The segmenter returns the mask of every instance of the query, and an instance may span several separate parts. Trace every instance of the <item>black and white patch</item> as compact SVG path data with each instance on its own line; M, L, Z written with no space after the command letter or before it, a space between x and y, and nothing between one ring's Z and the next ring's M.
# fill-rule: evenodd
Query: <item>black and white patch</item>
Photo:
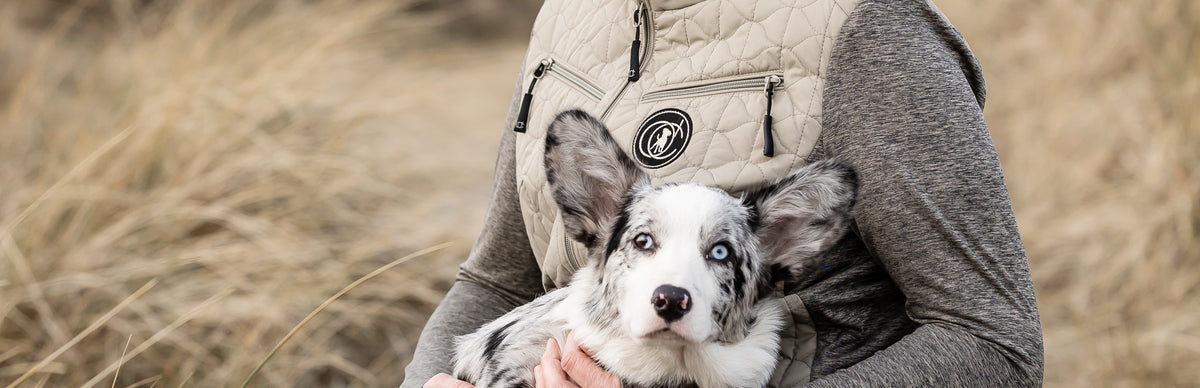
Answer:
M669 164L677 159L688 145L692 134L692 122L690 116L685 112L678 109L670 108L658 111L650 115L640 126L635 136L633 147L635 159L643 167L651 169L658 169Z
M621 378L625 386L674 387L763 387L774 370L785 313L774 290L778 283L792 280L848 231L856 188L854 171L843 163L824 161L805 166L771 185L750 191L738 199L719 189L691 183L653 185L646 171L624 152L600 122L580 110L561 113L547 130L545 160L547 181L568 235L588 248L588 264L576 273L569 285L540 297L457 339L455 375L480 387L532 387L532 368L537 364L548 338L563 339L570 330L604 368Z

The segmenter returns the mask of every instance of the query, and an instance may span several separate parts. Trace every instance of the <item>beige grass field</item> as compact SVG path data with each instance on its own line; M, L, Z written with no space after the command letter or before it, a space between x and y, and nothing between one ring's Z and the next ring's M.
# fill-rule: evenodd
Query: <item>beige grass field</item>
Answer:
M392 260L444 241L454 246L407 262L352 290L305 325L256 376L253 386L393 386L399 382L424 319L448 287L480 226L490 191L492 162L536 2L347 0L276 1L0 0L0 387L24 378L20 386L237 386L291 328L336 291ZM938 0L982 61L989 87L986 115L998 147L1033 272L1046 340L1046 386L1200 387L1200 3L1184 0L1004 1Z

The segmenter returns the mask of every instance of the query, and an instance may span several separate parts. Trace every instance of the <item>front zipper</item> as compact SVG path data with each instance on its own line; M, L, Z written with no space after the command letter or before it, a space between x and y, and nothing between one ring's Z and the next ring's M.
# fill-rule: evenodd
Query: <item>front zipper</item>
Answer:
M646 9L644 2L639 1L633 15L633 23L635 34L631 47L630 62L630 67L626 82L622 86L610 104L606 107L599 120L603 121L620 101L630 85L640 79L641 69L648 60L653 50L653 35L651 24L647 22L649 18L649 13ZM584 265L575 257L574 251L569 238L564 237L563 247L567 261L576 270ZM640 56L642 47L641 36L644 25L647 38L645 48L646 55Z
M616 95L600 116L600 121L604 121L621 100L631 84L640 79L641 70L648 62L653 51L654 41L653 24L650 20L650 13L644 1L639 1L634 13L633 22L635 29L635 35L631 50L630 69L627 79L618 91ZM643 48L640 36L643 31L647 39ZM640 55L643 51L646 55Z
M630 68L628 74L628 82L637 82L640 78L641 71L639 58L641 45L641 36L643 20L642 16L644 11L644 4L640 2L635 10L633 16L633 24L635 32L634 39L632 43L630 59Z

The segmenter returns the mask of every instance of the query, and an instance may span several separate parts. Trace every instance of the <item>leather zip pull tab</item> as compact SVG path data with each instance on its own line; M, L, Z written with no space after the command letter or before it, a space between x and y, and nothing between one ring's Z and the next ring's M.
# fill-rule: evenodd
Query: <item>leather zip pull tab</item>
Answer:
M547 59L540 62L537 68L534 70L532 79L526 93L523 95L516 123L513 128L513 131L519 133L525 133L527 125L530 106L533 96L534 89L538 80L543 77L546 71L554 61Z
M635 36L632 45L630 57L630 67L628 75L629 82L635 82L639 80L641 71L640 66L641 36L643 21L643 5L640 1L633 15L633 24L635 31Z
M765 82L766 110L763 121L763 129L764 143L763 154L768 157L774 157L774 147L772 121L772 103L775 86L782 84L782 77L775 75L766 76Z

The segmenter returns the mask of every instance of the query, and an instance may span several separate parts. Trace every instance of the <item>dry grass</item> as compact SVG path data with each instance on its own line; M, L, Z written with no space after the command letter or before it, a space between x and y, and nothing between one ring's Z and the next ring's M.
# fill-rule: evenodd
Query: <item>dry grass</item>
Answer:
M509 23L533 1L511 8L473 0L450 2L466 12L450 14L433 1L321 0L302 2L189 2L56 0L0 3L0 380L6 385L60 348L67 348L24 383L29 386L111 385L118 365L117 386L229 386L242 380L290 328L335 291L397 257L447 240L458 243L447 251L403 265L359 286L312 320L256 377L257 386L393 385L399 381L422 322L443 293L479 227L490 188L491 163L523 48L521 37L471 44L467 38L498 34L519 35L528 23ZM1200 7L1188 1L1069 3L1065 1L988 3L960 0L939 2L977 50L989 81L988 119L1001 155L1035 279L1046 337L1048 386L1195 386L1200 377L1200 136ZM125 299L153 278L159 282L141 297ZM71 346L69 341L98 321L103 324Z
M129 336L147 349L121 366L118 386L160 375L157 386L226 386L242 380L289 328L339 288L399 256L444 241L458 242L449 251L407 264L353 290L303 329L256 378L260 385L390 385L399 380L425 316L437 302L478 229L490 187L490 167L522 49L509 45L482 49L493 61L468 63L475 53L457 43L432 53L419 41L442 23L436 11L410 15L396 2L186 2L177 6L123 2L71 3L0 3L0 229L0 243L0 384L8 384L150 279L160 283L31 378L54 387L112 383L101 372L118 360ZM233 292L188 317L187 312L226 289ZM455 102L474 107L471 115L459 115Z

